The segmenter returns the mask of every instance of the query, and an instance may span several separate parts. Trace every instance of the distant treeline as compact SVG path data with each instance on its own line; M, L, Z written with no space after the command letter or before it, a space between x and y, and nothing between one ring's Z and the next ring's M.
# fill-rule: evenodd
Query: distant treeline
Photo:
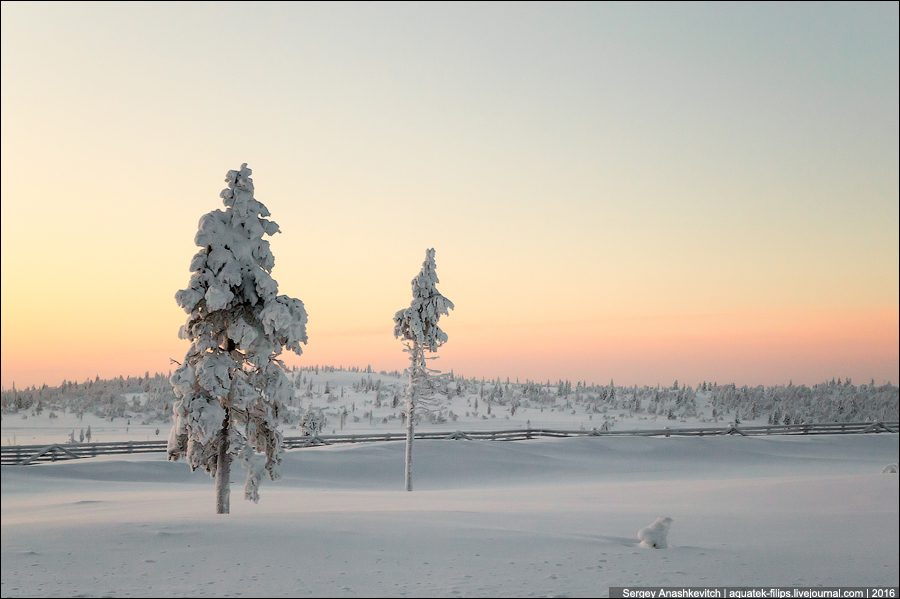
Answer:
M450 373L441 379L442 392L449 396L467 397L472 408L465 416L508 414L513 417L521 407L565 411L577 414L598 415L598 421L613 419L619 413L647 414L674 420L689 418L715 422L738 422L763 418L771 424L850 422L900 419L900 389L895 385L853 384L850 379L827 382L815 385L741 386L703 382L695 388L687 385L629 387L568 381L520 382L467 378ZM37 415L44 412L63 411L76 414L92 413L107 420L119 417L138 418L145 424L155 421L170 422L175 397L166 373L143 376L88 380L82 383L66 381L57 387L42 386L2 391L2 411L6 414L24 411ZM375 373L371 367L310 366L301 368L294 367L290 374L296 390L296 403L283 414L286 422L296 421L303 407L318 406L337 410L340 404L358 400L360 394L375 393L374 407L389 406L402 410L402 397L408 383L399 371ZM330 389L327 383L314 385L311 374L351 371L360 374L359 380L346 388ZM429 416L432 421L456 420L459 416L445 408Z

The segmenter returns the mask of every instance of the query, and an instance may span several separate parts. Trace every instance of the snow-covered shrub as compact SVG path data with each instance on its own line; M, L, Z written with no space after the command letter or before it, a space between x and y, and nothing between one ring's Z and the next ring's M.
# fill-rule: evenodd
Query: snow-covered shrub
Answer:
M255 198L250 169L244 164L240 169L227 172L227 186L220 195L226 208L202 216L194 242L201 248L189 264L192 274L188 287L176 293L176 301L189 315L178 336L191 342L183 364L169 378L177 400L173 406L174 424L169 436L168 457L173 461L185 456L193 470L201 466L217 479L217 513L228 513L228 476L232 457L239 457L248 471L245 498L258 502L258 486L264 470L273 481L281 477L282 436L277 427L283 404L293 397L293 389L277 356L286 348L300 355L306 341L307 314L301 301L278 293L278 285L271 275L275 260L264 237L279 232L278 224L267 219L269 211ZM264 466L257 463L255 452L265 454Z
M321 408L315 408L310 404L301 420L301 435L308 436L314 436L320 434L325 428L327 424L327 420Z
M667 537L668 531L673 519L668 517L660 517L655 522L648 526L640 529L638 532L638 537L641 546L660 549L667 548Z

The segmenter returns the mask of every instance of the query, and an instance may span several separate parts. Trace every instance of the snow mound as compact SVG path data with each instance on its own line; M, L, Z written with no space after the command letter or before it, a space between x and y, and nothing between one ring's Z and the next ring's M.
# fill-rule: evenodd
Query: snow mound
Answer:
M638 531L638 539L641 541L640 546L660 549L667 548L667 537L668 531L673 519L668 517L660 517L655 522L648 526L643 528Z
M894 463L892 464L886 465L882 471L882 473L898 473L898 463Z

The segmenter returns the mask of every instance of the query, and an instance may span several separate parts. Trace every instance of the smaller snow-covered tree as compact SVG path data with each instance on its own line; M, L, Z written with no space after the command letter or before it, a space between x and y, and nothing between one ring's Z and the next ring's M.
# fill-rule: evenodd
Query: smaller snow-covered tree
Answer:
M449 310L454 308L453 303L439 293L435 286L439 281L436 272L434 248L426 250L426 258L419 273L412 281L412 290L413 298L408 308L396 312L393 320L395 324L394 333L396 338L402 338L405 345L404 351L409 354L410 365L407 370L409 381L406 396L407 401L406 422L407 429L405 487L407 491L412 491L412 448L414 432L415 410L420 406L434 409L434 396L438 371L427 368L426 359L425 352L434 353L448 338L438 325L440 316L449 314Z
M327 424L327 420L325 417L321 408L314 408L310 403L301 421L301 435L308 436L316 436L323 430Z

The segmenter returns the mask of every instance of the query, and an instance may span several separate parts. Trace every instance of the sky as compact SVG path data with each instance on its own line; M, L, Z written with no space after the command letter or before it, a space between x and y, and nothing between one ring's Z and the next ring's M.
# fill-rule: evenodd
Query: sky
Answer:
M435 248L440 291L457 306L440 324L449 337L435 367L470 377L650 385L710 381L753 385L810 384L848 376L856 383L900 381L898 108L900 60L897 3L625 4L42 3L2 2L2 387L7 388L168 371L189 347L176 334L186 316L173 299L188 284L198 218L220 207L225 172L249 164L257 193L283 231L271 239L279 292L305 301L310 339L301 357L285 356L288 364L404 369L402 343L393 337L392 315L411 301L410 284L430 248Z

